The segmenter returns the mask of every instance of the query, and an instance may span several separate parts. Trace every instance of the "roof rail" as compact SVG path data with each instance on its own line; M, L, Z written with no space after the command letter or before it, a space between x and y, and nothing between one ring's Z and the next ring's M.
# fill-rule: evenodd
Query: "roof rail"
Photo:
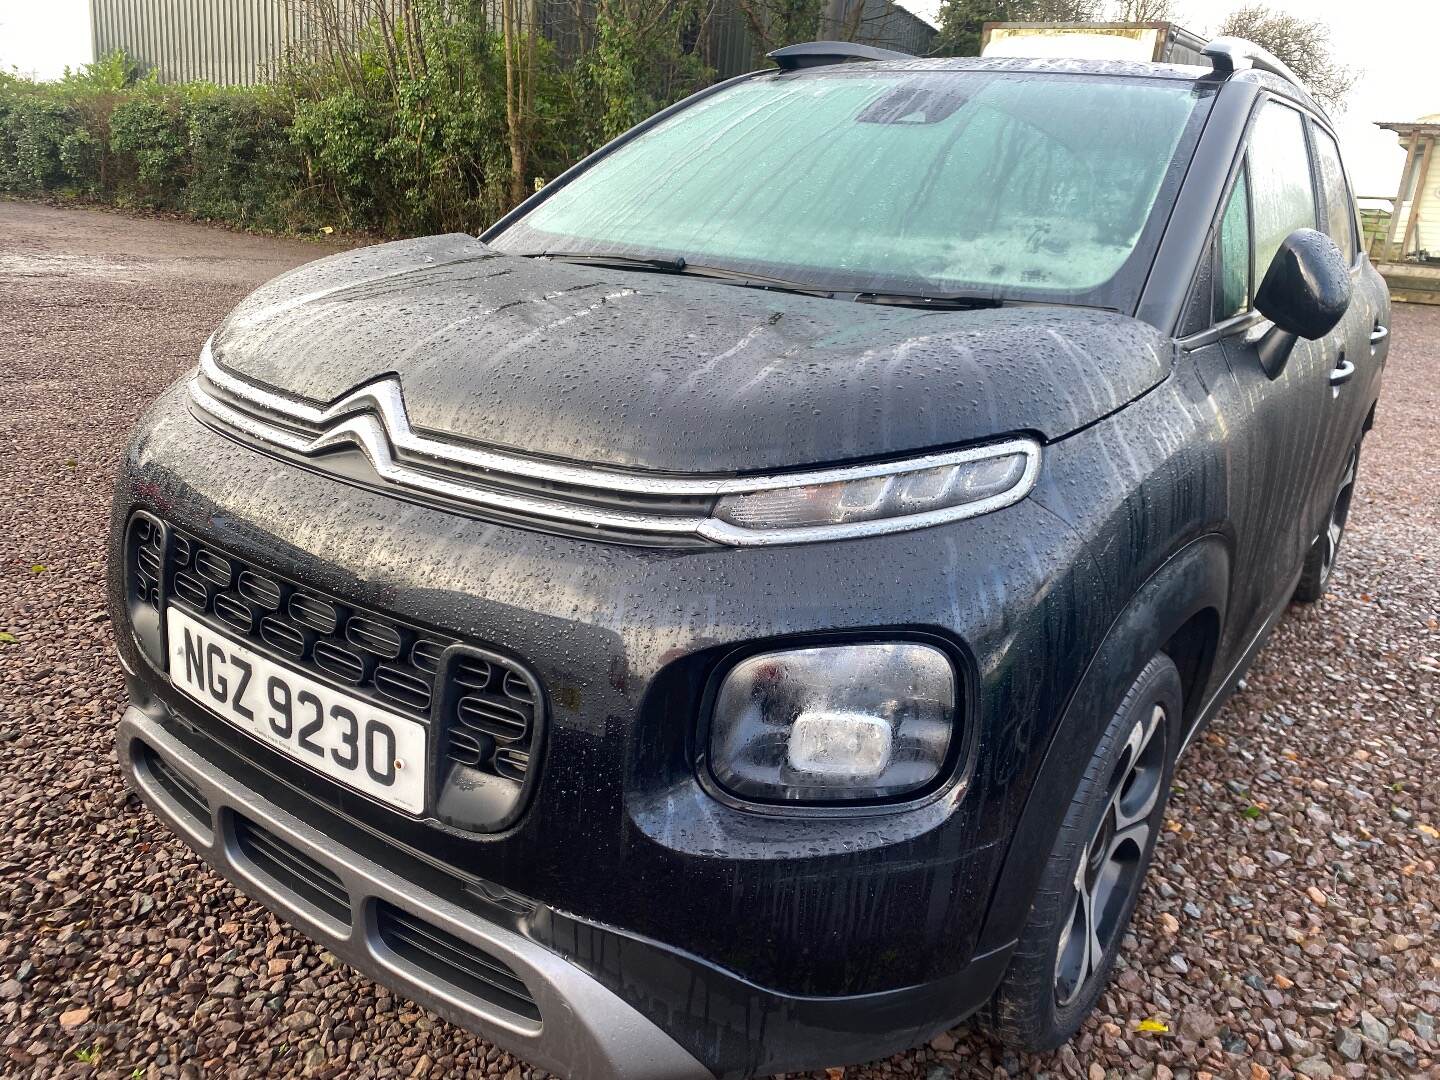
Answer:
M1223 35L1211 41L1202 50L1202 54L1209 58L1216 73L1222 75L1227 75L1252 68L1274 74L1302 89L1306 89L1300 79L1285 63L1263 48L1245 39Z
M783 47L768 53L767 58L774 61L781 69L787 71L836 64L851 60L881 61L886 60L915 59L912 54L857 43L837 41L815 41Z

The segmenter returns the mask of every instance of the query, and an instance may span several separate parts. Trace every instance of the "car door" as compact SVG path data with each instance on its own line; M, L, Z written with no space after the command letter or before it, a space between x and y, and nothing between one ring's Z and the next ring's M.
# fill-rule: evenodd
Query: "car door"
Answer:
M1227 420L1231 443L1231 516L1236 528L1237 562L1232 599L1240 633L1252 635L1293 589L1306 554L1329 507L1329 487L1338 468L1337 408L1329 377L1347 354L1345 323L1319 341L1298 340L1283 370L1272 379L1259 363L1258 344L1272 324L1253 315L1240 331L1222 338L1236 397L1233 416ZM1269 97L1258 106L1247 140L1242 169L1221 218L1216 245L1216 318L1234 318L1252 310L1254 296L1280 244L1295 228L1321 228L1305 118L1297 108Z
M1341 452L1339 468L1344 467L1348 449L1357 443L1377 390L1388 342L1388 298L1378 273L1374 271L1360 245L1352 192L1346 176L1336 138L1312 117L1310 127L1320 201L1327 231L1344 255L1351 272L1352 302L1338 329L1344 340L1344 360L1330 375ZM1339 479L1332 478L1332 491Z

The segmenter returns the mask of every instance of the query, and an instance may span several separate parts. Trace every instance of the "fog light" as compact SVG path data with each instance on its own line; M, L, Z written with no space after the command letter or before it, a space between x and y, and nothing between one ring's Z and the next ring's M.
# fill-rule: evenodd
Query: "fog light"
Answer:
M936 780L947 759L956 723L956 675L948 656L936 647L911 641L793 649L755 655L734 666L720 686L711 720L708 765L717 783L736 796L763 801L818 802L857 801L892 798L918 791Z
M881 777L890 762L894 738L890 725L880 717L854 713L808 712L800 715L793 725L787 747L788 765L797 773L870 779Z

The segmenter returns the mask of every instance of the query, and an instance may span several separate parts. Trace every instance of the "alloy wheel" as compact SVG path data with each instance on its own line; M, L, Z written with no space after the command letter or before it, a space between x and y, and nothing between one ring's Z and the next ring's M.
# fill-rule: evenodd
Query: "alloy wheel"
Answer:
M1118 943L1128 900L1139 887L1149 840L1156 821L1166 763L1167 718L1165 709L1157 703L1135 724L1109 781L1105 808L1084 849L1073 881L1071 913L1058 943L1055 972L1055 996L1060 1007L1072 1003Z

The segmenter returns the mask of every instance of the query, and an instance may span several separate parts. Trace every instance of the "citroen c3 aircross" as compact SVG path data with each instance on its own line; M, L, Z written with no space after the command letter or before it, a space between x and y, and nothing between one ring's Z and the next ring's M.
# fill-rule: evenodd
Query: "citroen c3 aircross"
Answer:
M561 176L483 234L413 239L332 255L279 277L239 304L141 422L121 468L114 513L111 595L130 699L118 733L121 766L154 812L230 880L360 970L549 1071L588 1080L762 1075L871 1059L917 1044L969 1016L1015 1047L1052 1048L1074 1034L1104 988L1154 849L1177 756L1225 699L1289 602L1322 599L1341 538L1387 352L1388 293L1363 252L1332 123L1281 64L1245 43L1221 39L1207 49L1212 68L1046 60L916 60L826 43L782 50L777 67L723 83L662 112Z

